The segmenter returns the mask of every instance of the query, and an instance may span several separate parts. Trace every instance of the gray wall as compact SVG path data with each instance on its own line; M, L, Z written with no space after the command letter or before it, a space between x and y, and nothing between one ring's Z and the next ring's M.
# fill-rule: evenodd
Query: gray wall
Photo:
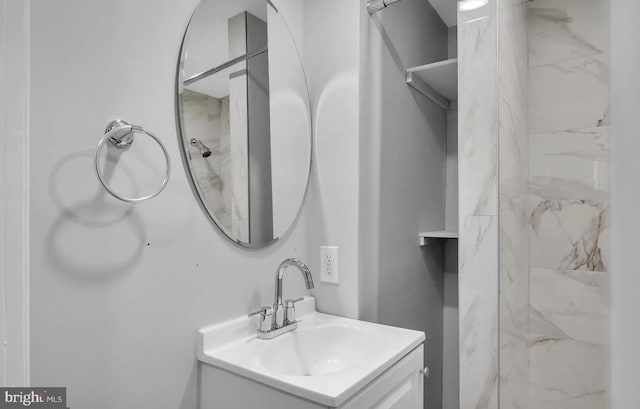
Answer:
M640 3L632 0L611 0L611 54L612 71L611 84L612 110L613 210L612 250L613 254L612 294L611 397L611 408L616 409L639 409L637 371L640 366L640 354L637 347L640 336L640 325L638 319L640 301L637 295L640 287L640 276L637 272L637 233L640 229L640 219L637 213L637 204L640 197L637 178L640 173L640 163L637 159L640 148L640 140L637 136L638 96L640 92L640 78L637 74L637 68L640 63L640 49L637 45L637 40L640 36L640 27L637 23L637 17L640 13Z
M443 394L442 409L459 409L459 342L458 275L457 269L458 263L458 257L457 240L449 240L445 245L444 289L443 334Z
M443 247L431 246L421 249L418 245L418 232L443 229L445 223L444 184L446 113L406 85L404 76L406 68L446 59L448 53L447 28L427 2L419 0L406 0L371 17L367 14L363 0L361 43L360 224L360 306L361 318L386 324L426 331L425 362L432 374L425 386L425 407L440 408L442 397L443 262Z
M0 201L0 271L0 336L3 351L0 355L0 385L11 386L28 385L28 256L28 235L24 233L28 226L28 162L29 130L28 117L29 57L28 40L29 36L28 19L30 5L28 1L16 2L5 0L0 0L0 11L2 28L0 37L0 136L0 190L2 197Z
M247 60L247 95L248 129L249 181L249 215L250 243L267 243L274 239L271 160L269 93L269 73L268 54L264 53ZM247 12L246 17L246 29L247 37L246 52L252 51L267 43L267 23Z
M458 240L448 240L445 244L444 286L443 337L443 396L442 409L457 409L459 405L459 322L458 317L459 313L458 304ZM446 168L446 213L445 228L449 230L458 231L458 110L454 109L447 112ZM449 45L448 58L457 58L457 27L450 27L448 34Z

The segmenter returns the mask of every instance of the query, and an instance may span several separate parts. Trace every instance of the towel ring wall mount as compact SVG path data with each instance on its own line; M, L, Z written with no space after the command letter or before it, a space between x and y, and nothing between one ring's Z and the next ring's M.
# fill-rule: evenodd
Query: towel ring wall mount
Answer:
M117 119L108 124L105 130L105 134L99 142L96 149L94 164L95 172L98 179L102 186L114 197L122 201L130 203L138 203L158 196L165 188L169 180L171 168L169 153L160 139L152 133L141 126L137 125L132 125L125 121ZM117 193L108 186L104 179L104 177L99 165L99 159L103 149L107 141L118 148L125 150L131 146L135 140L135 133L144 133L156 141L161 148L165 156L166 172L162 184L157 192L141 197L135 198L126 197Z

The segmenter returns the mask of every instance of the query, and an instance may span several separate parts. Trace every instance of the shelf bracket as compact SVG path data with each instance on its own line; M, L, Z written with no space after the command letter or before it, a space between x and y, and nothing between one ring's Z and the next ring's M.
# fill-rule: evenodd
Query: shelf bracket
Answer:
M407 72L406 77L406 83L432 101L437 105L442 108L446 110L452 109L452 105L450 101L441 95L427 84L411 72Z

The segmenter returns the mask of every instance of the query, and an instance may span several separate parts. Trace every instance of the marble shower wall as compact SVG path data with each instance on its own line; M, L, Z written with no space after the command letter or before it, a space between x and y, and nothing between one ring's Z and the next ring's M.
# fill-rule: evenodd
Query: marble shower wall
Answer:
M499 284L498 245L499 228L498 223L498 111L497 97L498 83L497 58L497 23L496 2L492 0L485 7L469 12L458 12L458 72L459 92L458 99L459 235L459 266L458 287L459 291L460 409L498 409L498 288Z
M529 323L528 164L527 93L528 59L526 26L527 10L524 0L492 0L483 8L458 14L459 94L459 170L460 201L459 298L460 322L460 409L525 408L528 404L529 368L528 330Z
M531 281L530 295L531 313L530 318L531 406L540 409L570 408L605 409L609 407L609 276L611 263L609 234L610 220L609 85L609 0L534 0L528 6L529 62L529 150L530 173L529 226Z
M546 409L606 409L609 405L609 271L611 263L609 236L610 210L608 0L532 0L528 5L522 0L492 0L484 8L459 14L458 40L459 54L459 107L460 249L459 272L461 409L525 408Z
M211 150L212 154L206 158L202 157L197 147L189 145L189 151L190 163L194 170L199 188L211 212L215 215L220 227L229 232L232 231L234 222L232 214L234 195L231 186L231 168L229 110L229 97L217 98L202 94L185 88L182 99L185 133L185 137L195 137Z
M528 73L527 8L525 0L501 0L498 4L498 120L500 225L499 246L500 261L499 272L499 405L501 409L529 408L530 367L528 341L529 333L529 297L530 287L528 227L529 223L528 206L528 160L529 156L527 118Z

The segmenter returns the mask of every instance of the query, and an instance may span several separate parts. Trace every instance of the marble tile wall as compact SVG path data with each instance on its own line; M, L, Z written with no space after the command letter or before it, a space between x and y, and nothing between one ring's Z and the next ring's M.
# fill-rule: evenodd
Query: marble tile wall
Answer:
M460 409L498 409L498 403L498 243L498 215L493 216L467 216L460 230L459 267L459 286L460 386Z
M603 409L609 407L608 382L610 232L609 86L608 21L608 0L532 0L527 6L523 0L494 0L482 9L459 14L458 41L460 63L459 74L459 103L460 253L459 268L461 408Z
M471 12L460 11L458 15L458 50L459 66L458 77L459 85L458 108L459 230L458 287L459 293L460 409L498 409L498 296L499 292L498 255L498 138L497 91L498 87L496 2L492 0L485 7Z
M528 132L527 123L528 59L526 26L527 10L524 0L493 0L482 8L467 12L459 12L458 40L459 70L459 139L460 230L459 269L460 348L460 409L524 408L528 406L529 367L528 329L529 325L529 283Z
M196 147L189 145L190 164L197 179L196 181L203 196L210 212L214 215L219 226L231 235L234 221L232 217L233 193L231 186L229 107L229 97L219 99L190 90L185 89L182 95L182 102L184 119L185 137L195 137L211 150L211 156L204 158Z
M535 0L529 4L528 15L530 88L529 99L529 228L531 277L530 300L530 355L531 407L542 409L568 408L605 409L609 407L609 277L611 262L610 237L609 68L609 0Z
M527 117L528 74L527 19L526 0L501 0L498 4L498 117L500 228L499 245L500 262L499 269L499 405L501 409L529 408L530 367L528 341L529 331L529 252L528 229L529 222L528 205L528 163L529 155Z

